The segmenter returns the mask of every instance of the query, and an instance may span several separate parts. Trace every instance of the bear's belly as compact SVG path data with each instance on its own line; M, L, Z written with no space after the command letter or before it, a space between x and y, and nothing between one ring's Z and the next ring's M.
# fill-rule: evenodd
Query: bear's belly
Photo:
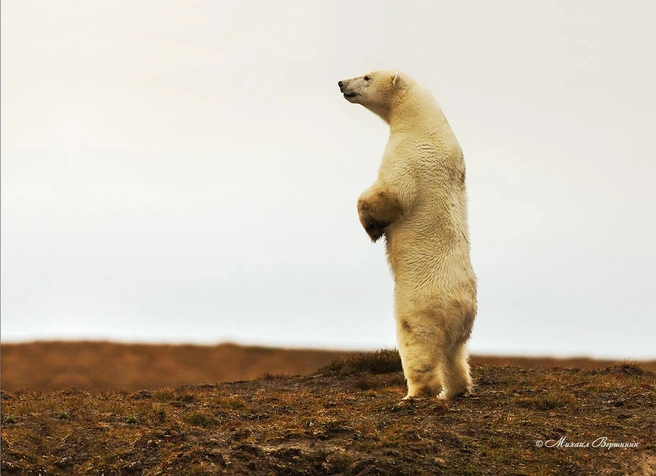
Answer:
M443 226L430 228L415 225L411 222L400 223L389 226L386 232L386 247L389 264L397 284L408 283L420 283L426 286L444 289L456 287L471 281L474 275L471 267L468 242L464 232L458 232L451 226L447 227Z

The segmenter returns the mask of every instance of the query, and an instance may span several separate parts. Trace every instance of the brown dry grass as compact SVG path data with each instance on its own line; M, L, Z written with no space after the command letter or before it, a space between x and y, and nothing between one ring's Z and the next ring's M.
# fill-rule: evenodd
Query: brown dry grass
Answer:
M72 387L91 392L118 390L132 391L213 382L251 380L266 374L294 375L311 373L344 353L336 351L283 349L224 344L215 346L178 345L123 344L108 342L36 342L21 344L2 344L2 388L7 391L28 390L50 391L67 389Z
M124 344L105 342L35 342L22 344L2 344L2 389L9 391L26 390L43 391L64 390L72 387L91 392L119 390L132 391L195 384L250 380L266 375L289 375L310 374L338 357L346 357L355 353L332 351L265 348L224 344L215 346ZM582 358L566 359L487 356L473 356L473 364L512 365L528 368L570 367L583 369L604 368L616 362ZM639 363L643 368L656 371L656 361Z
M341 474L345 475L436 474L479 475L513 474L517 475L656 474L656 375L634 364L618 364L599 370L519 368L510 366L474 365L475 396L445 403L433 398L399 405L405 386L397 353L386 351L338 360L312 375L299 377L266 377L255 381L96 394L75 390L46 393L29 391L2 392L2 474L209 475L217 474L282 475ZM592 443L603 436L607 442L639 444L637 448L589 448L537 447L536 440Z

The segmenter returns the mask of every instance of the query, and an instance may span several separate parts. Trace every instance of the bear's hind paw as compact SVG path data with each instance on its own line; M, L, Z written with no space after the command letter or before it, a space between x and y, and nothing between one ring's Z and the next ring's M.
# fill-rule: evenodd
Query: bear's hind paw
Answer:
M450 400L456 398L467 398L473 396L473 395L470 389L465 389L459 392L451 393L452 392L446 393L443 389L436 397L441 400Z

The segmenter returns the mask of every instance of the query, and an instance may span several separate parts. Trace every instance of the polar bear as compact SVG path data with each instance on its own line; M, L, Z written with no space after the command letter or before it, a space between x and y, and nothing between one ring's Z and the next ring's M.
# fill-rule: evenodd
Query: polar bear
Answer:
M405 399L435 396L446 399L471 393L471 383L466 343L470 336L477 310L476 277L471 266L468 230L464 158L458 142L439 106L429 92L405 74L388 71L376 71L362 76L337 82L340 90L349 102L362 105L382 118L390 126L390 134L376 180L358 199L357 206L360 222L373 242L385 235L387 256L395 281L395 314L398 346L408 389Z

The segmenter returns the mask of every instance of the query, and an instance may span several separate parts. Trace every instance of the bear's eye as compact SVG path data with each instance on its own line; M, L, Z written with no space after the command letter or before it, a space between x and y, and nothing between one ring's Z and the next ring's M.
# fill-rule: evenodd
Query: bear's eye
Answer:
M363 79L366 81L369 81L371 79L369 75L365 75Z

